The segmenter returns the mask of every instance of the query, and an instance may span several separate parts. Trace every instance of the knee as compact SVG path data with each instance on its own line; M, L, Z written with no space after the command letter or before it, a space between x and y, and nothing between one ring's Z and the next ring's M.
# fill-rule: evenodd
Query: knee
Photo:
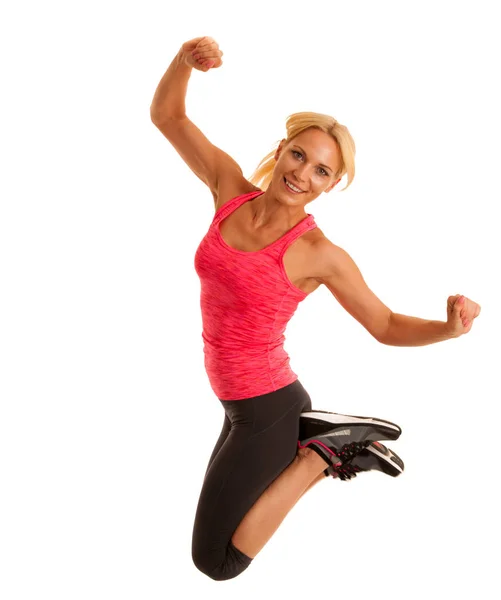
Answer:
M194 554L192 557L195 567L202 573L215 581L222 581L234 578L241 573L225 569L224 563L216 566L208 561L203 557Z
M209 560L209 553L204 551L197 547L192 547L192 560L196 568L202 573L210 577L211 577L211 573L214 567L213 566L212 561Z
M192 550L192 559L194 564L198 570L210 578L216 581L222 581L232 579L240 575L249 565L252 560L241 553L230 543L226 553L223 559L215 560L210 553L195 547Z

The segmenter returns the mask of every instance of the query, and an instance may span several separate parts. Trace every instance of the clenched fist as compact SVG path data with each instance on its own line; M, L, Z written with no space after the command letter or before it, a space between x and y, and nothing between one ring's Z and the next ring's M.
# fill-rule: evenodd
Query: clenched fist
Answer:
M453 337L458 337L461 335L467 333L472 329L473 321L480 313L481 309L480 305L465 297L460 295L450 296L447 301L447 328Z
M184 60L187 65L201 71L205 72L212 68L217 68L221 66L223 53L214 39L206 36L193 39L184 43L181 48Z

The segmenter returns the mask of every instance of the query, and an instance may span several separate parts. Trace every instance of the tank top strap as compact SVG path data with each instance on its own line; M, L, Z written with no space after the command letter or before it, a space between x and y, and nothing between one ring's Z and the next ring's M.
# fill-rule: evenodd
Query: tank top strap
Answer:
M307 217L298 223L278 240L271 248L278 256L282 256L288 247L304 233L317 227L315 220L313 215L307 213Z
M257 190L252 192L240 195L233 198L227 202L221 207L217 210L215 214L213 219L212 224L215 225L225 218L231 213L237 209L241 205L259 195L265 192L261 190Z

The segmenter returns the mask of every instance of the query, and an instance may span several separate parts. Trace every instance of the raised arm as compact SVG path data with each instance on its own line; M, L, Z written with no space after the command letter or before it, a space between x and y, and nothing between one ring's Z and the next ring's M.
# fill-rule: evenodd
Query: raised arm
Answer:
M222 52L215 41L209 37L191 39L183 45L158 84L150 109L151 120L169 141L190 168L212 191L216 205L220 190L226 179L245 179L240 166L226 153L211 143L201 131L186 115L185 100L189 80L193 68L204 72L222 65ZM198 61L193 54L199 56Z

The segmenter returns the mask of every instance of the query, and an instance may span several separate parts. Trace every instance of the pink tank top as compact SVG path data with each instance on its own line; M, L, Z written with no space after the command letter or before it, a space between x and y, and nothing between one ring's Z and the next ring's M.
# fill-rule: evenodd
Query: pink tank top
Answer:
M298 377L290 368L288 355L283 347L285 340L284 332L299 303L309 295L291 283L286 274L282 260L285 252L292 242L304 233L318 226L310 213L280 238L260 251L248 252L235 249L227 245L219 231L220 222L244 203L265 192L255 191L234 198L222 206L216 213L207 233L196 250L194 264L201 283L200 303L202 312L204 364L212 389L220 400L240 400L272 392L294 382Z

